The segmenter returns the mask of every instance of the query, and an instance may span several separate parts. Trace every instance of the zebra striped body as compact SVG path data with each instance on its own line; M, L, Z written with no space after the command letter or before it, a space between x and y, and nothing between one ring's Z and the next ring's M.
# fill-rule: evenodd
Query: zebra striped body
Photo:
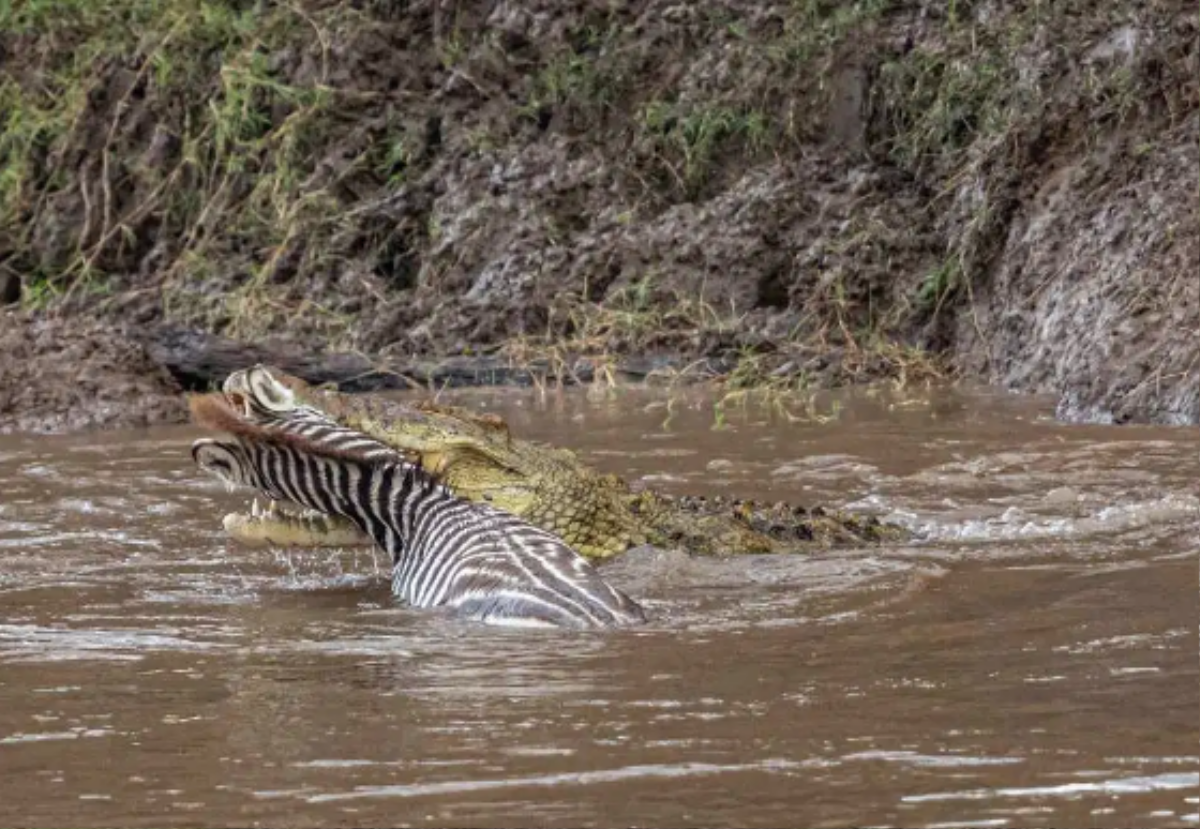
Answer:
M590 627L608 627L644 622L643 609L626 595L607 584L591 564L555 536L499 509L457 498L421 468L404 460L396 451L353 430L338 426L316 410L289 405L287 400L269 400L265 406L253 385L239 389L246 412L238 415L252 423L231 441L199 440L192 447L196 464L230 483L254 487L275 500L284 500L353 522L393 557L393 593L416 608L447 607L466 617L490 623Z

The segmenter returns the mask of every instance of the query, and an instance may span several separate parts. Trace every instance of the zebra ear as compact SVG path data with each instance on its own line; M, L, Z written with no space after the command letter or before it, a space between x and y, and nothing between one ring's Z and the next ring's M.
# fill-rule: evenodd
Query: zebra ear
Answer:
M251 395L266 409L277 412L289 411L295 408L295 401L294 394L291 390L274 378L268 369L260 364L246 371L245 376L245 383Z
M222 388L228 402L232 404L242 417L249 419L254 415L250 400L251 391L247 377L248 370L239 370L230 374L223 383Z
M238 370L228 375L222 385L222 391L227 394L236 393L244 393L247 387L246 378L246 370Z
M193 460L200 469L230 484L244 484L244 463L240 454L233 445L210 439L199 439L193 443L191 450Z

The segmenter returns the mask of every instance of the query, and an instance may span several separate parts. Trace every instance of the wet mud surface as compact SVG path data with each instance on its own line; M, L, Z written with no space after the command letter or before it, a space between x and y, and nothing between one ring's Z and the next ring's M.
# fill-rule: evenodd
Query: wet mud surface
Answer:
M693 392L540 395L512 390L447 394L447 401L502 415L521 435L576 447L595 466L670 490L849 505L920 533L915 543L825 551L815 555L693 559L673 551L636 550L605 567L610 579L645 602L653 618L645 629L598 635L488 631L391 605L383 564L367 551L275 551L235 547L221 534L220 517L246 500L198 474L187 461L191 427L0 439L0 759L0 822L24 825L630 825L1191 826L1198 816L1196 584L1200 440L1191 428L1064 426L1053 421L1053 402L992 393L822 398L808 412L747 408L715 417L712 398Z
M126 428L184 421L188 411L179 385L165 368L155 362L138 343L110 325L79 319L42 319L18 313L0 311L0 433L21 432L61 432L107 428Z

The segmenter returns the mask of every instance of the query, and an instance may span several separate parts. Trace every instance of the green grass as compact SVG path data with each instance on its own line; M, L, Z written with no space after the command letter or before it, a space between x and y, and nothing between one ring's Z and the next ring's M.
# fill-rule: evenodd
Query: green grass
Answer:
M885 63L881 68L880 84L875 93L887 122L887 131L892 137L888 147L891 158L901 166L923 172L956 159L959 153L972 145L980 135L998 135L1011 125L1017 100L1013 92L1015 67L992 56L963 57L930 47L917 49L903 58Z
M525 101L516 111L521 120L542 126L552 118L559 129L575 134L582 134L602 126L632 85L636 85L636 79L629 77L617 48L620 32L615 26L585 24L568 32L566 47L552 51L546 58L544 64L529 77Z
M709 189L714 169L726 152L739 153L746 159L760 156L768 146L770 126L767 113L755 108L733 108L722 105L692 105L653 99L641 107L637 115L638 129L650 151L652 173L672 184L684 199L697 198Z
M942 307L962 286L962 277L961 266L957 260L950 258L928 273L919 283L916 293L916 303L918 308L936 314Z
M783 34L768 47L774 55L792 69L807 69L818 59L827 56L853 34L862 34L869 23L877 19L890 8L901 4L893 0L794 0L788 15L784 19Z
M314 39L324 43L350 12L342 5L311 13L289 4L243 6L212 0L42 0L23 3L0 3L0 28L37 36L54 47L42 63L0 85L0 227L23 236L17 250L17 264L41 275L26 292L26 305L40 307L56 300L102 295L96 284L110 285L103 272L130 268L154 238L165 236L176 242L159 276L173 311L188 319L225 319L232 329L246 333L264 332L287 317L270 302L247 302L247 296L280 275L276 267L298 241L317 252L343 227L338 217L346 205L333 193L338 178L320 179L317 167L346 100L317 73L301 84L289 83L273 68L271 55ZM80 187L85 214L74 230L74 245L38 246L27 236L58 196ZM407 150L398 138L380 154L371 145L348 164L342 175L376 175L394 185L406 166ZM147 138L133 129L134 100L155 102L156 133L179 149L158 165L141 164ZM221 309L199 282L230 266L242 268L247 277ZM56 163L81 152L100 160L94 175L77 181ZM325 263L319 254L300 257L301 267L319 268ZM114 67L125 66L125 84L114 83Z

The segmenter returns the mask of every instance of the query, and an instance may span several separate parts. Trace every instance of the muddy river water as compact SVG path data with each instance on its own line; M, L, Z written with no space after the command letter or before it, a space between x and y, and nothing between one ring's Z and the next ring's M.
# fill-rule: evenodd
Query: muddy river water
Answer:
M0 825L71 826L541 826L1193 826L1200 822L1198 621L1200 430L1064 426L1053 421L1046 402L996 393L863 393L785 410L755 405L717 409L703 393L628 389L612 392L477 391L446 395L449 400L503 415L518 435L576 447L594 465L669 490L848 505L917 530L915 543L738 559L690 559L676 552L637 551L606 568L611 580L645 602L654 619L646 628L616 633L504 632L392 606L383 561L369 551L315 552L239 548L224 539L219 518L247 501L193 471L188 454L191 427L50 438L0 437Z

